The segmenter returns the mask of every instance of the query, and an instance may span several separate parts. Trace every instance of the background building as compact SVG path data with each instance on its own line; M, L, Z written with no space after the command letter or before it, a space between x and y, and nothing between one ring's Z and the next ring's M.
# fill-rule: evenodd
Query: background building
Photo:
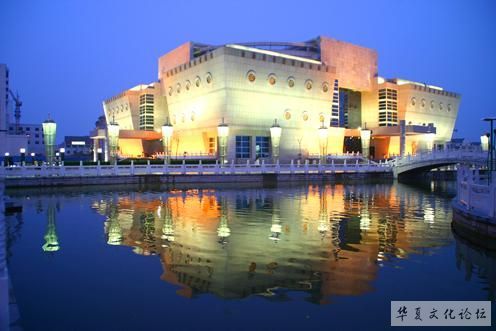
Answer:
M218 157L218 125L223 121L230 127L227 141L227 159L239 162L258 159L271 159L274 153L270 130L275 121L282 129L280 144L280 160L285 161L301 157L310 158L323 154L338 154L360 150L370 144L370 156L377 159L403 153L415 153L442 146L451 139L461 96L438 87L400 79L385 79L378 76L377 53L371 49L325 37L319 37L308 41L297 43L270 42L231 44L217 46L188 42L159 58L158 81L147 85L139 85L105 101L103 105L107 122L114 120L121 128L119 147L121 156L146 156L161 153L160 136L161 127L168 117L174 127L170 151L173 157ZM363 134L365 129L370 130L371 136Z
M59 146L59 150L64 147L65 153L65 160L91 160L93 157L93 150L92 141L89 136L65 136L63 143Z
M11 134L8 129L9 125L9 96L10 92L9 81L9 72L8 67L4 64L0 64L0 143L0 155L3 157L7 152L10 156L19 155L21 148L26 148L28 151L28 137L23 134Z

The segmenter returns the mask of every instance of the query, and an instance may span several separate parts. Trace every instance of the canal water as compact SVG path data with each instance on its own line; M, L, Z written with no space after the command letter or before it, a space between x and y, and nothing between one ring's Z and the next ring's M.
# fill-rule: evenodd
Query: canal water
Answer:
M382 330L390 326L390 300L492 300L494 309L496 289L496 255L456 236L451 229L452 212L450 202L456 192L454 182L430 182L415 186L389 182L372 184L350 183L281 185L274 188L229 186L164 189L101 187L49 190L15 190L7 193L24 208L22 213L7 217L7 249L10 275L24 330L340 330Z

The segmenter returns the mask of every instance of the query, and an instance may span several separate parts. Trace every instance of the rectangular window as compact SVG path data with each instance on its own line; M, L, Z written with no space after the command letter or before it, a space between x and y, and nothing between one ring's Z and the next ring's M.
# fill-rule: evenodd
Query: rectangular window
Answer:
M257 136L256 139L256 144L255 148L256 154L256 158L268 158L270 154L269 147L270 149L270 142L269 137L265 136Z
M250 158L250 136L236 136L236 158Z

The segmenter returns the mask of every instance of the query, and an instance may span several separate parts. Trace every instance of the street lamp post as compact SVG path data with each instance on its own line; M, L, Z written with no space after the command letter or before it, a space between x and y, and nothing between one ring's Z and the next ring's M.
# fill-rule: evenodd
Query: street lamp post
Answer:
M273 161L276 165L279 161L280 143L281 133L282 135L282 129L277 122L277 119L274 119L274 123L270 129L271 138L272 152Z
M170 163L170 144L174 129L172 125L169 121L169 120L168 116L166 122L162 127L162 139L164 151L164 161L167 165L168 164Z
M494 160L495 162L495 153L494 142L495 144L494 137L494 121L496 121L496 118L484 118L483 121L491 122L490 123L490 133L488 147L488 168L489 174L488 178L489 178L490 183L492 179L492 173L495 169Z
M222 123L218 125L218 136L219 146L218 150L221 167L222 166L224 165L227 154L227 141L229 133L229 129L228 125L224 123L224 118L222 118Z
M65 159L65 148L60 148L59 150L60 156L60 160L62 164L64 163Z
M9 152L5 152L4 157L4 166L6 167L10 166L10 154Z
M322 121L321 126L318 130L319 138L320 160L321 164L325 164L327 160L327 151L329 132L329 128L324 125L324 121L323 123Z
M56 133L56 129L57 125L56 124L49 116L47 120L46 120L42 123L44 140L45 144L46 158L47 164L52 165L54 161L54 149Z
M24 148L20 148L20 160L21 166L24 166L25 164L26 149Z

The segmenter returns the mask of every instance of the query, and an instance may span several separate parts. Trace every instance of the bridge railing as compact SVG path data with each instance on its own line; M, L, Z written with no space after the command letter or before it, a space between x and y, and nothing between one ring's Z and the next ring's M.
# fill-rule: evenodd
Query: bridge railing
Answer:
M28 165L22 166L0 167L0 177L11 178L48 177L73 177L96 176L122 176L145 175L183 175L190 174L194 175L211 174L306 174L329 173L345 173L386 172L391 172L391 166L386 163L361 163L357 161L353 163L346 162L325 164L304 162L306 163L274 164L256 164L247 162L246 164L236 164L233 162L224 165L216 164L185 164L175 165L165 164L155 164L135 165L132 161L130 165L96 165L84 166L82 163L78 166L66 166L62 165L58 166L34 166Z
M467 211L474 212L480 215L494 219L496 216L496 181L488 182L487 174L482 176L477 169L470 169L467 167L461 167L458 169L457 182L457 201L467 209Z
M414 163L419 162L441 160L459 160L460 162L473 161L481 161L486 157L486 153L479 148L474 148L472 149L461 149L453 150L455 149L439 150L428 152L418 153L414 155L410 155L400 156L393 159L389 161L389 165L395 166L410 165Z

